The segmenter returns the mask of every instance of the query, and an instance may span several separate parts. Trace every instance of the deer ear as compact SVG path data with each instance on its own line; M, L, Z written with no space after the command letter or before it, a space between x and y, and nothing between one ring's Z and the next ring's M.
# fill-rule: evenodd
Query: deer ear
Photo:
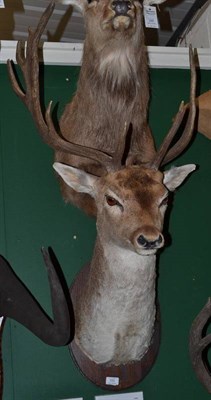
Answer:
M87 193L91 195L93 197L95 197L95 184L99 178L95 176L90 174L89 174L84 171L64 164L57 162L53 163L53 167L59 175L60 175L67 185L73 189L78 192Z
M77 8L83 15L88 4L88 1L86 0L56 0L56 2L64 5L71 5L76 8Z
M188 164L190 165L186 165L179 167L174 167L169 170L164 172L164 178L163 182L165 186L166 186L168 190L173 191L179 186L182 184L182 183L190 173L196 169L196 165L192 164Z

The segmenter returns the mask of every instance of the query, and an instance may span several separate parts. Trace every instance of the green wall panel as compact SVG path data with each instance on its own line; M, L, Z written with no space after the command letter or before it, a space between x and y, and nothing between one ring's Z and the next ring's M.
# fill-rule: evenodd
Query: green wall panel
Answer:
M67 281L70 285L77 272L91 257L96 233L94 221L72 206L64 203L52 168L53 158L53 151L47 147L37 133L29 114L10 88L5 65L0 65L0 83L2 98L0 117L1 146L0 151L0 218L0 251L8 259L18 275L25 283L45 309L51 314L50 297L47 279L40 251L41 246L52 246L63 269ZM210 396L196 379L191 366L188 354L188 337L191 324L194 318L211 295L210 243L211 209L211 179L210 166L211 146L210 141L198 133L188 150L173 163L179 165L186 163L196 163L199 167L175 195L168 226L171 239L170 243L160 255L158 270L158 293L161 307L162 325L162 337L160 351L156 364L144 381L132 388L127 392L143 390L145 400L187 400L207 400ZM107 392L96 387L84 378L75 366L69 354L68 348L55 348L47 346L16 322L7 320L4 336L3 350L5 373L5 381L4 400L53 400L74 397L82 397L86 400L92 400L96 394L103 394ZM150 123L158 145L167 132L181 100L188 101L190 75L188 70L158 70L152 69L151 74L152 99L150 107ZM54 104L58 103L58 114L62 112L64 105L75 91L79 68L51 66L45 68L45 101L54 100ZM211 71L200 71L200 93L211 88Z

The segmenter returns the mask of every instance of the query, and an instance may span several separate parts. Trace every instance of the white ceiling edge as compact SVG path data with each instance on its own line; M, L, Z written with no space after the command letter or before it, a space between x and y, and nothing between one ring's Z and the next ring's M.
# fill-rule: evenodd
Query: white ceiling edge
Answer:
M83 44L77 43L64 43L44 42L43 53L44 63L47 65L59 65L63 66L72 65L81 65L82 54L83 48ZM151 68L189 68L189 49L185 47L166 47L148 46L149 64ZM16 47L17 41L0 41L0 63L6 63L8 59L15 60ZM197 50L199 66L202 69L211 69L211 48L198 48Z

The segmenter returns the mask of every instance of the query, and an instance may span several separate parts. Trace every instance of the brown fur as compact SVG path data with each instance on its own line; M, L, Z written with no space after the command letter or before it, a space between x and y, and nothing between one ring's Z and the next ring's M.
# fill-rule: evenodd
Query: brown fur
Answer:
M163 173L141 166L128 166L122 169L98 178L77 169L55 162L54 168L69 186L80 192L88 193L95 198L97 209L97 237L93 256L90 265L88 275L81 294L74 300L75 326L75 341L90 359L98 363L108 362L117 365L141 359L148 347L153 333L155 310L155 255L158 249L164 245L162 230L165 212L168 203L162 201L167 197L168 189L175 190L195 167L194 165L189 165L172 169ZM108 202L109 196L114 202ZM146 242L141 241L146 238Z
M119 29L115 29L115 14L111 7L111 0L99 0L86 6L84 14L87 34L84 45L84 51L77 91L71 102L67 105L60 121L60 127L62 135L71 142L101 150L110 153L114 152L119 140L119 136L123 133L125 121L131 123L133 132L130 155L139 154L139 161L146 162L151 161L155 151L152 136L147 124L147 116L149 96L148 67L146 49L144 45L144 40L142 14L142 7L139 1L130 0L133 6L129 13L131 18L126 18L128 27L124 26L124 17L120 25ZM84 158L68 154L56 152L56 161L77 167L99 176L103 174L102 168L94 162ZM61 188L65 200L75 204L90 214L95 215L96 211L94 200L88 195L77 193L68 187L65 183L61 181Z

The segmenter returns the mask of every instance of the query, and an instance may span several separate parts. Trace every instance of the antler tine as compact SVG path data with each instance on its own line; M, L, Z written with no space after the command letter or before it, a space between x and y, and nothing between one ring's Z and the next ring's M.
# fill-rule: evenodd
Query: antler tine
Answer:
M46 118L46 122L48 129L48 133L46 141L48 145L56 150L61 150L65 152L68 152L72 154L84 157L89 158L100 163L106 170L109 169L109 166L112 161L112 155L110 155L97 149L92 148L73 143L74 142L69 142L60 137L55 129L51 116L51 106L52 102L50 102L47 108L45 116Z
M154 169L158 169L162 163L163 160L174 137L180 126L184 116L185 112L185 109L183 101L180 105L179 110L177 113L173 124L165 138L156 155L151 165Z
M128 130L128 124L125 120L123 132L120 134L116 150L115 149L115 153L112 154L112 158L106 165L107 172L108 171L116 171L122 167L122 160L124 153L126 141L126 138Z
M196 112L195 96L196 84L196 70L194 61L194 57L192 48L190 45L189 50L189 54L191 73L190 103L190 108L187 122L183 133L181 137L173 147L168 151L169 147L179 128L182 122L185 113L187 108L185 107L183 101L181 104L177 113L173 124L156 155L152 163L152 168L158 169L160 165L164 165L172 160L178 156L187 146L191 140L193 131Z
M185 129L181 137L173 147L171 148L166 156L163 161L163 165L169 162L178 156L188 145L192 137L194 127L196 112L196 104L195 100L196 92L196 68L194 60L194 56L192 48L190 45L189 50L189 55L191 72L191 76L190 99L190 108L187 122L185 128Z
M19 41L17 45L16 60L22 71L26 88L26 92L24 93L19 84L14 73L11 60L8 60L8 70L13 89L29 110L44 141L55 150L59 150L63 152L67 152L76 155L89 158L98 162L106 169L112 160L112 156L99 150L88 147L86 147L67 141L59 135L54 126L51 115L51 102L49 103L44 119L40 103L39 74L39 64L38 47L41 36L54 9L55 5L55 1L53 0L49 5L43 14L37 27L35 30L29 29L29 34L26 46L24 41Z
M43 117L40 104L39 75L39 62L38 47L40 39L46 26L49 19L53 12L55 6L55 2L51 0L51 2L43 14L36 29L32 30L30 27L27 42L21 41L18 42L16 52L16 60L22 71L26 87L26 92L24 93L21 88L15 76L12 66L11 60L7 61L9 76L11 80L12 86L15 92L21 99L27 107L32 114L33 117L38 128L42 135L46 135L48 130Z
M8 71L10 79L12 86L13 89L19 98L26 104L26 96L19 85L16 78L12 67L12 63L11 60L7 60ZM24 41L20 41L17 43L16 54L16 58L17 62L20 66L22 71L23 71L24 57L24 53L25 43Z

